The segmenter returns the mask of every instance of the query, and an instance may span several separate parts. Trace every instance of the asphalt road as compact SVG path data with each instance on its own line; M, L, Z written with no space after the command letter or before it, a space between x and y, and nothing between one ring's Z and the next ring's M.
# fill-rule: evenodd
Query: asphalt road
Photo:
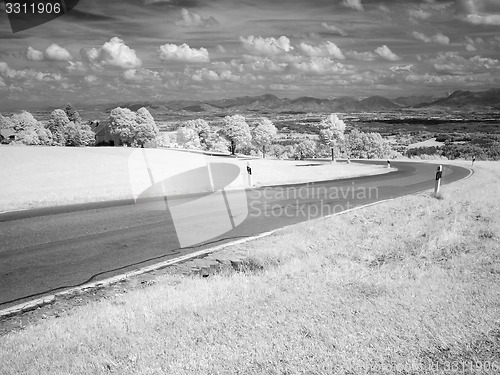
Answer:
M172 197L135 204L131 201L113 202L43 209L0 214L0 308L5 308L24 301L88 282L106 278L120 273L196 251L202 248L342 211L360 205L433 188L436 166L432 164L405 162L392 162L398 171L380 175L306 184L257 189L250 191L230 191L194 196ZM467 177L469 170L461 167L444 165L443 185Z

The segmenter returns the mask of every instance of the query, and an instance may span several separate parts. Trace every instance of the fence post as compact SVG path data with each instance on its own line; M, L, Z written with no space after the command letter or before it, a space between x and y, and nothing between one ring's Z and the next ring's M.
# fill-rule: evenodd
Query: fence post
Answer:
M439 192L441 183L442 173L442 165L438 165L435 180L435 184L434 195L437 195Z

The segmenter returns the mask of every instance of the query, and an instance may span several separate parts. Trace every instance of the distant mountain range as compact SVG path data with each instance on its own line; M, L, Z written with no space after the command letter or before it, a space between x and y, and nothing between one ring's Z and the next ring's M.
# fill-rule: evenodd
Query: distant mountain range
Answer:
M439 98L427 96L417 96L399 97L395 99L390 99L380 96L374 96L363 99L358 99L348 96L329 99L321 99L313 97L301 97L294 99L282 99L270 94L258 96L248 96L226 99L199 101L180 100L165 102L154 102L120 103L92 106L94 110L100 109L108 111L118 106L125 107L136 110L143 106L157 113L181 112L202 113L254 112L278 112L293 113L316 112L372 112L394 110L406 108L465 109L493 109L500 110L500 89L494 88L484 92L456 91L446 97Z

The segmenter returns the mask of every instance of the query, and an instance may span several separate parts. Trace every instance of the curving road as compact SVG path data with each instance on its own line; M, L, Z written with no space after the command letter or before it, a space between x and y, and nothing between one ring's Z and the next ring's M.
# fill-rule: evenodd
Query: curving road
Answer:
M382 175L296 185L268 187L246 191L229 191L216 195L179 196L161 200L146 200L138 204L128 201L51 208L0 214L0 308L5 308L33 298L115 275L120 273L199 250L204 247L256 234L377 201L417 192L433 187L436 165L410 162L392 162L398 171ZM446 184L469 176L470 170L456 166L444 165L443 183Z

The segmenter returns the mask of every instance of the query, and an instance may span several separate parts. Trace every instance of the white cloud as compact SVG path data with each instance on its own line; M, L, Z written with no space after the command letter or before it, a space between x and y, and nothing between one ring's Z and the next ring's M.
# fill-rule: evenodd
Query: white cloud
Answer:
M142 69L129 69L124 71L122 75L127 81L139 82L150 81L155 81L160 80L159 73L155 71L148 69L140 68Z
M467 22L478 25L500 25L500 3L496 0L459 0L454 4L458 14L461 19Z
M82 57L88 62L97 67L110 66L118 67L124 69L131 69L140 67L142 64L142 60L136 56L136 52L125 44L124 41L114 36L109 42L104 43L102 47L97 48L83 49L81 52Z
M319 74L332 73L343 73L347 72L346 68L343 64L335 62L329 58L323 57L313 57L307 61L295 63L292 64L292 67L299 72Z
M393 53L387 45L383 45L375 49L375 54L376 53L383 58L391 61L395 61L400 60L400 57Z
M330 25L322 21L321 26L324 28L335 34L342 35L340 36L345 36L347 35L343 30L339 28L334 25Z
M209 62L210 60L208 51L204 48L197 49L189 47L190 46L185 43L181 45L170 44L166 44L162 45L159 49L160 59L168 61L170 60L175 61L198 62Z
M69 51L62 47L56 44L52 44L46 49L45 54L45 55L48 60L59 61L67 61L71 59L72 59L72 57Z
M364 9L362 3L361 5L361 0L343 0L342 3L343 6L346 7L361 11L365 10Z
M93 75L88 75L84 77L85 82L89 84L95 84L100 82L101 81L97 76Z
M18 70L11 68L8 64L4 62L0 62L0 77L10 80L15 81L27 81L31 80L42 81L60 81L64 78L58 73L46 72L38 72L31 69L24 69Z
M219 76L215 71L204 68L200 70L195 71L195 73L191 75L191 78L196 81L217 81L219 80Z
M467 59L454 52L447 52L443 53L439 53L436 58L428 60L437 71L455 74L485 73L500 69L500 65L498 59L487 58L477 55Z
M372 52L368 51L369 52L360 52L349 50L351 51L346 51L345 54L349 59L364 61L372 61L376 59L376 55Z
M446 36L440 33L438 33L430 37L429 37L422 33L416 31L412 33L412 35L415 39L423 41L427 43L432 43L432 42L444 45L448 45L450 43L450 39Z
M240 40L244 47L245 48L250 51L258 54L271 55L276 55L285 53L294 50L290 43L290 41L286 36L282 36L277 39L272 37L268 38L264 38L259 36L255 37L251 35L245 38L245 37L240 36Z
M406 65L401 65L391 66L390 69L391 71L396 72L405 72L403 73L411 72L414 68L415 67L413 64L410 64Z
M66 67L66 70L69 72L79 71L80 72L84 72L87 70L84 64L80 61L68 61L68 62L70 65Z
M247 55L243 55L242 58L245 63L246 63L244 67L249 69L253 71L261 71L282 72L287 68L288 64L283 62L275 61L269 57L255 56Z
M471 23L474 24L479 25L483 24L484 25L500 25L500 15L484 15L474 14L470 14L466 16L466 20Z
M411 21L415 22L418 20L425 20L431 17L432 15L432 13L425 11L421 9L410 9L409 12L409 16Z
M345 59L345 57L340 49L333 43L328 41L317 46L313 46L303 42L299 43L299 48L305 55L313 57L330 56L339 59Z
M181 19L175 22L176 25L184 27L206 27L218 25L219 23L214 17L210 17L207 19L203 18L198 14L194 12L190 12L186 9L181 9Z
M40 61L44 60L44 57L43 52L35 49L30 46L29 45L26 55L28 60L35 61Z

